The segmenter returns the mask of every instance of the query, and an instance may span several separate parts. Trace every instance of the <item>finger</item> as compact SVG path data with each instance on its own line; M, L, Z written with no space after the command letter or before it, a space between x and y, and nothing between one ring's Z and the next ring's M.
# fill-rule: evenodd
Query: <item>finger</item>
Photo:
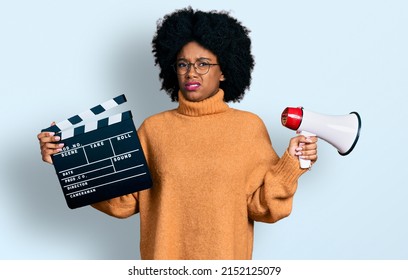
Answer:
M44 131L42 132L40 132L37 136L37 137L40 141L40 139L46 137L50 137L56 134L54 132ZM53 126L57 123L53 122L49 125L51 126Z
M53 154L53 153L62 151L63 146L64 148L64 143L49 142L45 142L40 145L40 150L45 154Z
M45 138L46 137L51 137L55 135L55 133L54 132L50 132L44 131L46 132L41 132L38 134L37 135L37 139L41 141L41 139Z
M42 146L47 143L55 142L59 142L61 140L60 136L54 136L54 133L49 133L47 134L46 134L39 138L40 144L40 146Z
M56 143L58 144L50 143L45 143L41 148L41 153L43 162L44 161L52 164L52 157L50 157L54 154L61 152L64 145L63 143Z
M304 136L304 137L300 139L301 144L302 143L309 144L313 143L317 143L318 139L318 137L314 136Z
M43 146L44 150L54 150L58 152L60 152L64 146L64 143L45 143Z
M300 158L308 160L315 161L317 160L317 150L313 149L314 150L308 150L302 151L301 156L300 154Z
M46 157L50 156L62 151L62 149L60 148L53 149L49 148L43 148L42 150L41 148L41 153L43 158Z
M313 156L317 154L317 149L315 148L309 149L311 148L307 148L307 146L303 146L295 149L296 153L294 154L297 156L301 156L306 157Z
M301 157L305 157L306 159L310 159L315 157L316 155L317 157L317 151L315 150L312 150L308 151L302 151L300 155Z
M306 145L302 146L302 150L308 154L316 154L317 152L317 145L314 143L310 144L304 144Z
M55 133L53 132L42 132L38 134L37 137L40 142L55 142L60 140L60 138L59 136L55 136Z
M310 144L306 144L303 146L305 150L316 150L317 148L317 144L315 143L308 143Z

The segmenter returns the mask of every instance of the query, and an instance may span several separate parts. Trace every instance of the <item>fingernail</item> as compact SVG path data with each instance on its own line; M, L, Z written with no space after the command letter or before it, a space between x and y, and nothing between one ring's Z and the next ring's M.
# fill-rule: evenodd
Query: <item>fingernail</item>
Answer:
M51 137L55 135L55 132L49 132L48 135L49 136Z
M63 150L61 149L56 149L57 152L61 152Z
M295 153L296 156L299 156L303 154L300 152Z
M55 142L56 141L59 141L60 140L60 136L58 136L54 137Z
M64 143L61 143L57 146L62 147L64 146Z

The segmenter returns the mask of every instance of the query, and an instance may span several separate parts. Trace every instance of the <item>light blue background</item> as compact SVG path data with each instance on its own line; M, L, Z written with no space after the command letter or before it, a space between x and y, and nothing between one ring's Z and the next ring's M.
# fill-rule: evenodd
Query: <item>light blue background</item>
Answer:
M148 116L175 106L160 88L157 69L154 65L150 44L158 19L175 9L191 4L193 8L228 10L250 29L256 62L251 89L242 102L231 106L256 113L265 121L276 151L282 154L294 133L280 125L280 114L286 106L302 106L309 110L331 115L341 115L358 110L363 120L362 136L356 148L348 157L341 157L333 147L323 141L319 141L319 159L313 170L301 178L291 217L274 224L257 223L253 259L408 259L408 204L406 125L406 109L408 86L408 1L316 1L129 1L77 1L33 1L0 1L0 108L2 129L0 171L0 259L139 259L139 216L123 220L112 218L89 207L71 210L66 206L52 166L41 162L36 134L53 120L59 121L119 94L126 94L137 126Z

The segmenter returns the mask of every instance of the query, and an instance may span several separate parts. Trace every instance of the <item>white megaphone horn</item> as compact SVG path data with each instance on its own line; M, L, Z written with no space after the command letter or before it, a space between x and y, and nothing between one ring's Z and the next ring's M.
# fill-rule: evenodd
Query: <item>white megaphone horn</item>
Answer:
M358 141L361 127L361 118L357 112L352 112L347 115L333 116L315 113L310 111L304 110L303 107L288 107L282 112L281 119L282 125L290 129L295 130L306 136L316 136L324 140L329 143L337 149L340 155L344 156L349 154L354 148ZM310 168L310 160L299 159L300 161L301 168Z

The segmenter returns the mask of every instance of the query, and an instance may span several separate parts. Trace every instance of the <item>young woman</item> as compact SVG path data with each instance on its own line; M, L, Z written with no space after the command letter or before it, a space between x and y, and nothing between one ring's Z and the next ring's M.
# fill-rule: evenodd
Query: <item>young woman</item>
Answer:
M278 157L273 148L265 125L259 117L252 113L230 108L226 102L241 100L249 87L254 61L251 52L251 43L248 30L228 14L223 12L203 12L187 8L168 15L158 24L157 32L153 40L153 53L161 71L162 87L178 105L175 109L163 112L146 119L138 130L139 135L154 183L153 188L91 205L97 209L115 217L124 218L140 212L140 225L141 235L140 246L142 259L252 259L254 221L272 223L290 215L298 178L306 171L299 168L298 156L315 162L317 158L317 138L300 136L290 139L289 145L282 157ZM61 148L60 144L55 144L59 139L48 132L38 134L43 160L52 164L51 156Z

